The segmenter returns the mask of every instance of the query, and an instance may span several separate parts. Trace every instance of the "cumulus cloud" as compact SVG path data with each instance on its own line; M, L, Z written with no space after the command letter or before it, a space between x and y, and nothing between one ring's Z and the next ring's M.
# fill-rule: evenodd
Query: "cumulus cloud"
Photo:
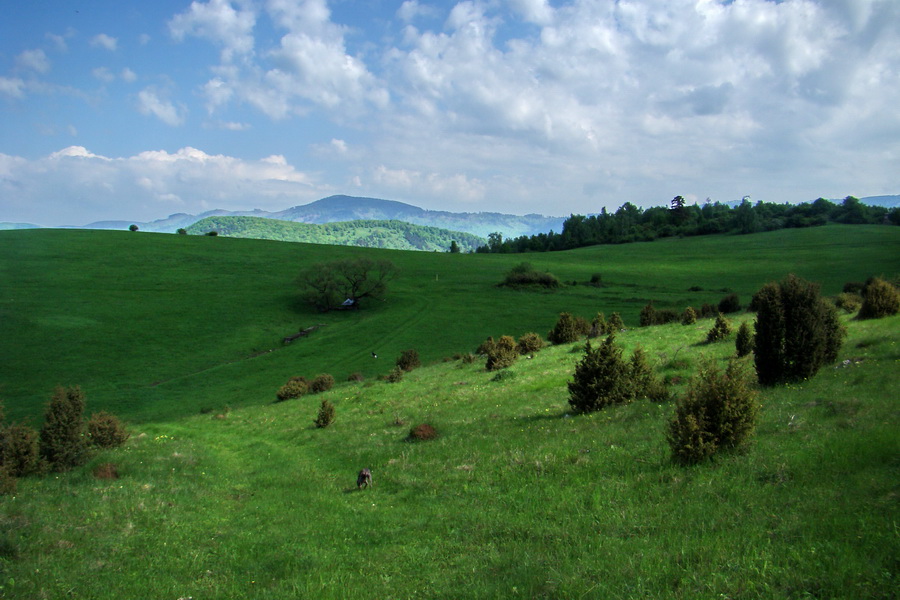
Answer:
M104 49L111 51L115 51L117 48L118 42L117 38L108 35L104 33L101 33L91 38L90 42L91 46Z
M282 155L272 155L254 161L223 155L212 155L193 147L186 147L172 153L164 151L147 151L132 156L115 158L98 155L81 146L71 146L36 160L0 154L0 209L5 219L47 225L82 225L94 220L120 219L129 220L153 220L174 212L198 213L215 208L238 210L248 209L248 198L252 196L254 206L274 210L318 199L321 189L312 177L294 167ZM53 198L53 205L40 204L45 198Z
M169 31L173 38L179 41L190 35L206 39L222 47L221 54L223 62L229 62L237 57L252 53L254 46L253 30L256 19L254 10L248 2L246 8L239 4L237 9L229 0L211 0L206 3L194 1L188 10L175 16L169 23Z
M25 82L19 78L9 78L0 76L0 94L9 98L19 99L24 98Z
M16 58L16 63L17 67L23 70L30 70L39 73L47 73L50 69L50 63L44 51L40 49L22 51Z
M163 97L163 93L151 87L152 88L146 88L138 93L138 109L142 114L154 116L163 122L171 126L178 126L183 124L185 120L185 109L176 105Z

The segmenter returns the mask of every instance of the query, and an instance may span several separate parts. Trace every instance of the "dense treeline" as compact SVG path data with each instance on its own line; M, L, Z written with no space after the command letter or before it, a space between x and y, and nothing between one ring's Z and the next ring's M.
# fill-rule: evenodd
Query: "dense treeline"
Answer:
M205 218L186 229L189 234L207 234L212 231L224 236L310 243L410 250L449 251L453 241L461 252L471 252L485 242L483 238L468 233L452 231L435 227L417 225L395 220L360 220L319 224L300 223L267 218L244 216L219 216Z
M900 225L900 209L865 205L855 197L847 197L839 205L820 197L815 202L795 205L760 202L754 204L745 198L738 206L709 201L702 205L686 205L683 198L679 196L672 201L670 206L641 209L628 201L612 214L604 208L600 214L588 216L572 215L564 221L561 233L552 232L503 240L501 233L489 234L488 244L477 248L478 252L510 253L564 250L593 245L651 241L660 237L687 236L728 233L744 234L788 228L798 228L824 225L830 223L857 224L887 224Z

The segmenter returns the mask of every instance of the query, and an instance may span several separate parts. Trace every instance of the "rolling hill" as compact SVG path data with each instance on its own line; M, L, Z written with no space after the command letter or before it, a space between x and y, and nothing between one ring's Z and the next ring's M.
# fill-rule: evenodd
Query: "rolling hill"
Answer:
M474 252L477 247L486 244L486 240L472 234L419 225L414 225L401 221L358 220L321 224L311 224L256 217L221 216L205 218L187 228L187 233L201 235L213 231L223 236L296 242L405 250L417 250L447 252L455 240L461 252Z

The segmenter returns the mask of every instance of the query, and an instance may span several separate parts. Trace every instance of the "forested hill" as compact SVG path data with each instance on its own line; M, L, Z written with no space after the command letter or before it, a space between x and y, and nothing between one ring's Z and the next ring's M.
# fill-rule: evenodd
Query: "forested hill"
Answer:
M214 231L219 235L234 237L310 243L410 250L439 251L449 251L454 240L462 253L472 251L485 243L485 239L471 234L433 227L416 225L394 220L360 220L319 224L299 223L268 218L241 216L214 216L202 219L186 229L189 234L204 235Z

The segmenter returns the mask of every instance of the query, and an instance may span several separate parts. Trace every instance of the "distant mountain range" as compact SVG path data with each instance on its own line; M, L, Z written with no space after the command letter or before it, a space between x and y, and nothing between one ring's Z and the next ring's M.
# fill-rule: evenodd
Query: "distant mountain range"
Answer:
M198 221L211 217L230 216L247 216L301 223L318 224L360 220L397 221L467 233L483 238L494 232L499 232L506 238L534 235L551 231L560 232L567 217L549 217L537 214L530 214L522 216L492 212L462 213L428 210L401 202L381 199L335 195L307 204L275 212L259 210L243 211L211 210L197 215L181 213L171 215L166 218L144 223L131 221L100 221L77 227L88 229L126 229L134 223L143 231L173 233L182 228L186 229ZM889 208L900 207L900 194L859 198L864 204ZM19 223L0 223L0 229L17 229L38 227L34 225ZM834 202L838 203L843 200L835 198Z

